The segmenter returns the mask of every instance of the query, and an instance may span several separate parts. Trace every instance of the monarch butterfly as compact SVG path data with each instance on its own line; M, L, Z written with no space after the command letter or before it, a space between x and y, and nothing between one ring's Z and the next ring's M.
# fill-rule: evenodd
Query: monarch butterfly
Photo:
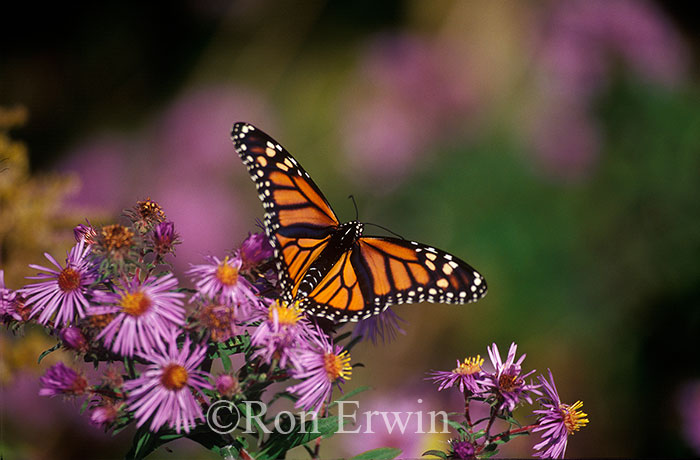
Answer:
M398 238L363 236L363 224L356 221L341 223L319 189L299 163L275 140L250 124L239 122L232 127L232 141L256 186L265 211L264 227L273 249L283 299L289 302L298 301L300 308L312 315L329 319L336 322L357 321L380 313L390 306L403 303L427 302L461 304L476 301L485 295L487 288L484 278L467 263L450 254L427 245Z

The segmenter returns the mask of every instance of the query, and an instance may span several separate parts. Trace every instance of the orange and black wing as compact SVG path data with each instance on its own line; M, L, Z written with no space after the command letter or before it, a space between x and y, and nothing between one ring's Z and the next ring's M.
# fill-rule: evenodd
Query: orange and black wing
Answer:
M436 303L461 304L477 301L486 294L487 286L483 276L467 263L448 253L420 243L393 238L373 237L361 237L351 250L344 253L336 264L305 300L304 309L310 313L340 322L361 320L380 313L392 304L430 302Z
M486 294L487 286L484 277L468 264L460 259L446 252L421 243L394 238L374 237L362 237L358 242L358 277L366 287L368 302L373 304L373 314L378 313L389 305L424 302L454 304L463 304L477 301Z
M339 224L334 212L321 192L301 166L281 145L262 131L247 123L235 123L231 135L236 150L246 166L251 177L255 184L264 208L264 224L267 235L273 248L282 291L287 300L293 299L299 284L309 267L327 245L328 240Z

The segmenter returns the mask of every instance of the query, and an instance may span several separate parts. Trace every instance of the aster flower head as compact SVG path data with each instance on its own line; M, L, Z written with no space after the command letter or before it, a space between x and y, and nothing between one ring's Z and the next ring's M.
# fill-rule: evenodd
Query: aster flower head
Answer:
M93 251L100 256L115 263L120 263L127 259L135 242L134 237L134 233L131 229L120 224L113 224L102 227L97 236L95 244L93 246Z
M16 310L18 298L17 292L6 288L4 280L4 270L0 270L0 320L13 319L19 321L23 320L21 316Z
M92 407L89 413L91 423L98 427L106 428L116 420L119 415L120 410L123 405L122 403L116 404L111 401L103 401L101 404L97 404Z
M208 398L201 392L205 389L213 389L207 379L212 378L209 374L198 369L206 356L206 346L201 344L193 345L189 338L185 338L182 348L178 348L174 333L162 344L153 349L138 355L150 363L138 378L124 382L124 387L128 394L127 403L129 410L133 412L139 428L150 420L149 430L156 432L166 424L179 433L184 430L187 434L196 424L196 420L204 420L202 407L199 401L208 402Z
M485 360L478 355L474 357L465 358L463 362L457 361L457 366L451 371L432 371L430 379L438 385L438 391L458 385L459 389L462 393L468 392L473 394L477 394L481 392L484 378L486 374L481 370Z
M269 309L258 313L258 318L252 318L262 320L252 335L252 345L260 347L253 356L255 358L260 357L269 364L274 359L278 359L280 367L285 368L290 361L296 362L299 350L304 348L312 335L310 324L297 302L290 304L284 301L277 300L269 306Z
M273 256L273 249L269 242L269 240L264 233L252 233L244 240L238 252L242 260L242 270L248 270L260 264L260 263Z
M142 233L145 233L158 223L165 221L166 217L165 214L160 205L149 197L144 200L138 201L136 205L130 210L126 210L126 214L132 221L136 229Z
M396 339L399 333L405 335L405 331L401 327L400 323L405 323L406 321L400 317L391 309L389 308L377 315L372 316L366 319L359 321L353 330L353 337L362 336L363 340L370 339L375 346L381 340L382 343L390 342Z
M330 402L334 385L339 386L351 378L352 368L350 364L350 354L339 345L334 345L321 329L317 326L309 344L309 348L298 350L299 356L291 373L292 377L303 381L288 388L289 392L296 394L299 398L296 403L295 407L316 412L320 411L324 403Z
M241 394L241 390L239 382L236 377L229 374L223 374L218 376L215 382L215 386L218 393L227 398L230 398L237 394Z
M96 267L89 258L90 247L82 240L68 252L65 267L61 266L49 253L43 255L57 268L49 268L33 264L29 267L45 272L27 279L41 280L41 282L27 285L21 291L26 298L26 305L31 307L31 317L38 315L38 323L47 324L51 319L58 325L68 325L76 321L76 316L80 318L84 317L90 305L89 299L95 292L89 287L97 280Z
M179 283L172 273L159 277L151 276L141 282L137 277L123 282L122 286L117 286L116 292L100 294L100 301L106 306L93 308L91 312L97 315L116 314L96 338L104 340L105 345L111 347L112 351L123 356L132 356L135 351L144 351L155 347L171 334L172 330L185 324L185 311L182 300L184 293L174 291Z
M60 362L47 369L45 373L40 379L41 388L39 391L39 396L48 396L52 397L61 394L72 395L76 396L84 394L88 386L88 382L84 377L74 370Z
M535 456L543 458L563 458L567 447L568 437L589 423L586 413L580 411L583 405L582 401L578 401L572 405L562 404L551 371L548 369L549 381L542 376L538 377L544 391L544 395L537 399L544 409L532 411L538 415L537 426L531 431L536 432L544 431L541 442L534 446Z
M87 350L89 346L87 340L85 336L79 328L74 326L70 326L60 330L59 337L60 335L61 340L66 348L82 352Z
M217 342L224 342L237 335L242 332L241 324L243 323L242 318L238 315L233 307L228 305L219 305L212 303L208 303L198 308L195 317L200 326L208 335L211 340Z
M451 454L450 458L462 460L466 460L476 458L475 455L476 449L473 443L467 440L452 439L449 441Z
M79 243L82 239L89 245L94 244L96 240L97 236L96 231L89 221L86 221L86 224L80 224L74 227L73 231L75 240Z
M198 297L205 299L211 299L220 303L238 307L249 313L253 308L260 306L260 301L255 294L254 287L240 273L242 262L240 256L226 257L222 260L214 256L207 256L207 264L193 265L187 272L192 278L198 291Z
M152 240L154 251L159 255L163 255L174 252L174 246L180 243L179 235L175 232L174 223L171 221L166 221L156 224L152 233Z
M489 356L492 364L495 369L493 373L486 373L484 381L484 391L489 392L496 398L498 406L498 410L508 410L512 412L516 406L523 400L532 404L532 394L541 395L538 389L539 385L526 383L525 379L536 371L533 370L521 376L522 369L521 365L526 356L524 353L516 362L517 345L513 342L510 347L506 360L502 361L497 345L494 343L488 350Z

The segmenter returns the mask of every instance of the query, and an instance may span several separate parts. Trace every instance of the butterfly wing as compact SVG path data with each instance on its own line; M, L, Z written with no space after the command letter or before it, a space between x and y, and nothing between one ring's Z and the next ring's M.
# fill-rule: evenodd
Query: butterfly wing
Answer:
M393 238L373 237L361 237L352 249L341 255L338 261L312 292L308 295L304 305L305 310L314 315L328 318L338 322L357 321L380 313L391 305L424 302L462 304L477 301L486 294L487 286L483 276L465 262L448 253L420 243Z
M301 166L281 145L262 131L247 123L235 123L231 135L236 150L247 168L250 175L256 186L265 211L264 222L266 233L273 247L281 288L286 299L291 300L294 296L301 280L313 261L317 259L327 244L330 237L339 225L338 219L320 190Z

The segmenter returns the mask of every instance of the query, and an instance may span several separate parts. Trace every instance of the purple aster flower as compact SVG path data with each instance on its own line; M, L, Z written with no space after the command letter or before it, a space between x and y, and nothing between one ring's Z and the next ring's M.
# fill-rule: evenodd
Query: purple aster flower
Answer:
M96 231L89 221L85 224L80 224L73 229L75 239L78 243L83 240L89 245L94 244L96 240L97 236Z
M390 342L396 339L398 333L405 335L405 331L401 328L400 323L406 321L397 315L392 309L388 308L379 314L363 320L359 321L353 330L353 337L362 336L363 340L370 339L375 346L380 339L384 343Z
M60 394L75 395L75 396L84 394L88 386L87 380L81 375L71 368L60 362L47 369L45 373L40 379L41 388L39 391L39 396L48 396L52 397Z
M249 233L249 235L243 242L239 250L239 253L242 260L242 270L248 270L256 266L265 260L271 258L273 255L273 249L267 237L264 233Z
M90 412L90 422L94 425L100 427L106 427L115 421L119 413L119 407L113 403L109 402L104 404L93 407Z
M22 321L22 318L16 310L17 292L6 288L4 280L4 270L0 270L0 320L12 318L18 321Z
M164 221L166 222L161 222L156 225L153 230L152 235L153 246L156 253L160 255L164 255L169 253L174 252L174 246L180 243L179 236L175 231L174 224L172 221Z
M334 383L338 386L350 379L352 369L350 365L350 354L339 345L334 345L317 325L316 332L311 338L309 349L302 349L298 351L298 364L291 374L293 378L303 380L298 384L291 386L286 390L299 396L295 407L319 413L324 403L330 402Z
M484 359L477 355L476 359L473 357L465 358L464 362L457 361L457 367L450 371L433 371L429 379L434 381L438 385L438 391L458 385L459 385L459 390L463 393L467 391L474 394L480 393L482 390L483 381L485 374L482 370Z
M240 256L227 257L222 260L213 256L207 256L208 264L194 265L187 273L192 276L201 299L212 299L227 305L242 307L244 311L249 312L252 307L259 306L260 301L255 294L253 287L244 277L240 276L242 261Z
M70 326L65 328L61 329L59 335L63 343L67 348L78 351L83 351L87 350L88 346L87 340L85 336L79 328L74 326Z
M269 310L260 313L261 322L252 335L252 345L260 347L253 356L255 358L260 357L269 364L273 359L278 359L280 367L286 367L291 360L296 366L299 350L304 348L312 335L309 321L297 304L288 304L279 300L269 306Z
M179 432L183 430L188 433L198 420L204 420L201 401L208 403L208 398L202 393L202 389L213 389L206 379L211 378L209 374L198 369L206 356L206 345L193 345L189 338L185 338L182 348L178 348L174 334L167 339L167 344L138 355L151 363L137 379L126 381L124 387L128 393L127 403L129 410L133 411L139 427L150 421L149 429L155 433L165 424Z
M38 320L39 324L46 324L55 316L54 321L56 325L67 325L75 322L76 316L83 318L89 306L88 298L94 293L90 288L97 278L95 265L88 258L90 247L83 239L68 252L65 269L49 254L43 254L57 269L43 267L38 265L31 264L30 267L48 273L40 273L36 276L26 278L44 281L28 285L21 290L26 297L26 305L32 307L31 315L32 317L40 313Z
M195 318L198 322L200 327L209 337L212 341L221 342L226 341L242 332L242 324L248 319L237 314L235 308L228 305L207 304L198 308Z
M116 353L125 356L132 356L136 350L146 351L161 343L163 338L168 337L174 328L185 325L185 312L182 300L184 293L173 292L177 287L177 279L170 273L160 277L149 277L142 282L136 278L126 282L113 293L102 293L99 298L102 303L111 305L93 308L91 313L97 315L116 314L109 324L98 334L97 339L104 338L104 343Z
M238 379L236 377L229 374L223 374L218 376L215 382L215 386L217 391L223 396L227 398L230 398L237 394L239 394L241 391Z
M507 409L512 412L517 404L524 400L532 405L532 393L540 395L541 394L537 389L540 385L528 384L525 382L525 378L536 372L533 370L521 376L521 364L527 355L523 354L516 362L515 358L517 350L517 345L513 342L511 345L505 362L502 361L496 344L494 343L488 350L489 355L492 364L495 369L493 373L487 373L483 382L484 390L492 392L497 399L499 405L497 410L503 410Z
M541 442L532 448L536 451L535 456L543 458L563 458L566 451L568 436L573 434L588 423L587 415L579 410L584 403L578 401L572 405L562 404L551 372L549 369L549 381L542 376L538 377L544 390L545 395L537 399L545 409L532 411L540 416L537 421L537 427L531 431L536 432L543 431Z
M451 458L463 460L471 459L475 458L475 452L476 450L474 444L466 440L461 440L453 439L449 441L449 442L452 453Z

